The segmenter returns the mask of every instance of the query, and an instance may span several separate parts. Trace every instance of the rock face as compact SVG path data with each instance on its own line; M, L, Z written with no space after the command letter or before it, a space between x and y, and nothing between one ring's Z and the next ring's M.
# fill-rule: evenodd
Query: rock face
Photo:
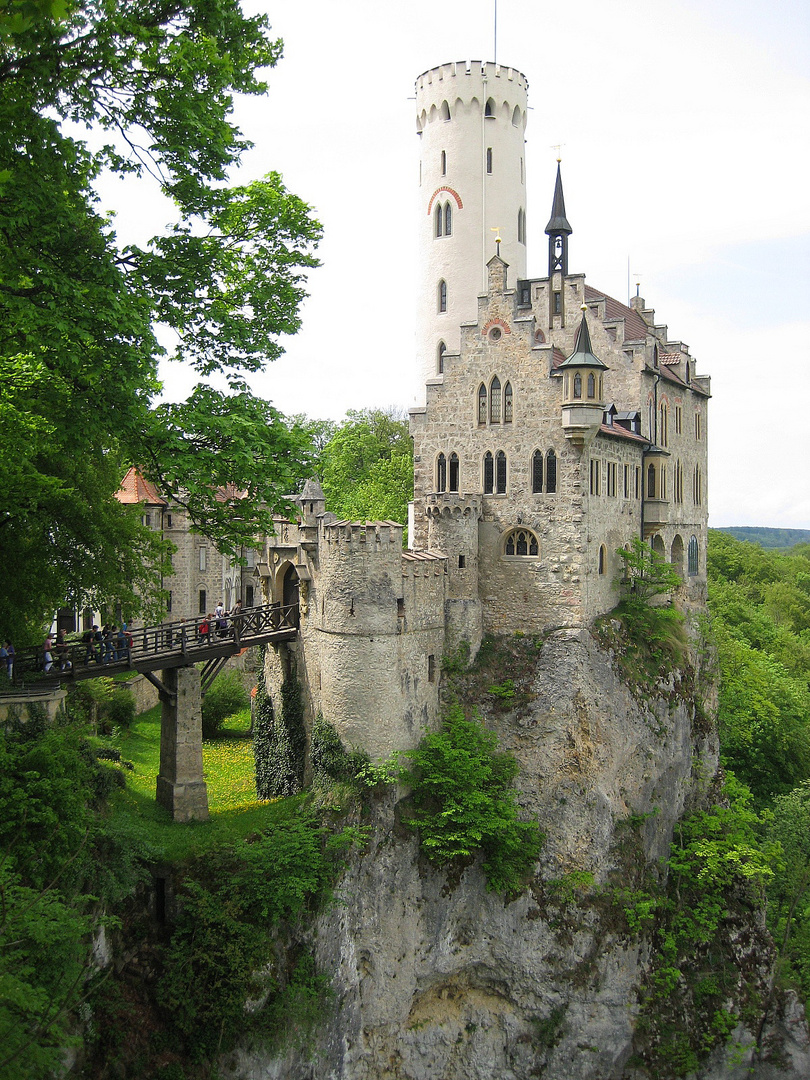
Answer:
M487 891L479 864L451 873L434 870L420 857L415 839L397 825L400 809L395 795L377 804L369 846L344 875L337 902L318 919L314 944L319 970L333 973L334 1009L316 1039L316 1050L271 1061L244 1051L229 1062L238 1077L333 1080L613 1080L650 1077L634 1045L639 989L649 962L649 942L582 897L656 865L668 851L674 825L684 811L699 803L717 767L717 746L711 733L701 734L693 701L673 683L650 700L641 700L619 679L614 661L585 630L553 632L539 647L508 708L495 696L481 702L486 721L520 761L520 802L527 814L537 818L546 838L533 887L511 900ZM793 1078L810 1076L810 1056L804 1019L789 1006L769 1035L780 1046L783 1069L762 1062L749 1071L751 1052L741 1051L734 1062L719 1052L698 1075L703 1080L729 1080L741 1076ZM753 1033L739 1030L739 1046L753 1045ZM751 932L768 951L760 927Z

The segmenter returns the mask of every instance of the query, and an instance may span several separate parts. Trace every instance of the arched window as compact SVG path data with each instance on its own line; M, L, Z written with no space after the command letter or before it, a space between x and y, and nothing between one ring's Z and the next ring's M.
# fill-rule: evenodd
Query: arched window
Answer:
M503 494L506 492L507 484L507 459L504 451L501 450L496 453L495 463L496 467L496 493Z
M440 453L437 459L437 479L436 488L437 492L445 492L447 487L447 472L446 459L444 454Z
M494 460L491 452L487 451L484 456L483 469L483 478L484 494L492 494L494 490Z
M587 395L588 399L594 399L595 395L595 379L594 374L590 372L587 379Z
M444 232L445 236L450 236L452 233L452 207L449 201L445 204L444 211Z
M444 366L444 359L447 348L445 342L440 340L437 351L437 370L438 374L443 374L445 369Z
M494 117L495 111L495 105L494 100L491 98L487 100L485 107L485 112L484 114L486 118Z
M699 573L699 561L698 542L696 536L692 535L689 541L687 553L687 563L688 573L691 577Z
M486 173L491 174L493 170L493 152L491 147L488 147L486 153Z
M519 126L521 115L519 106L516 105L512 117L512 122L513 126Z
M435 236L440 238L443 234L443 212L442 205L438 203L434 214L435 222Z
M501 383L496 375L490 385L490 423L498 425L501 421Z
M532 493L542 493L543 489L543 455L540 450L536 450L532 457Z
M606 572L607 556L605 544L599 546L598 559L598 571L599 575L604 575Z
M447 161L446 151L442 150L441 153L441 175L446 175Z
M486 386L482 383L479 388L478 395L478 425L485 425L487 421L487 408L488 400Z
M659 442L661 446L666 447L668 444L668 411L666 403L662 402L660 406L660 419Z
M647 497L653 499L656 497L655 468L653 464L648 465L647 478Z
M446 281L442 280L439 284L438 291L438 309L439 313L447 313L447 286Z
M507 382L504 387L503 410L503 423L511 423L513 419L513 395L511 382Z
M454 452L450 454L449 463L449 492L459 492L459 459L457 454Z
M582 381L580 373L576 371L573 382L573 398L582 398Z
M504 544L504 552L505 556L530 557L537 557L539 553L539 544L535 535L529 529L516 529L507 534Z
M547 493L556 493L557 483L557 465L556 456L554 450L550 449L547 454L546 461L546 489Z
M693 480L693 502L695 506L700 506L702 503L702 476L699 464L695 465Z
M441 109L441 117L443 121L448 121L451 119L449 106L446 100L442 102Z

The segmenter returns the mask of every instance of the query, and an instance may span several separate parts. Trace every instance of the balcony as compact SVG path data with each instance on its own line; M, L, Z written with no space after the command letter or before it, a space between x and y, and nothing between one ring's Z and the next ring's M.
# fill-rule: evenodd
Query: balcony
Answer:
M653 534L658 531L669 522L669 501L662 499L646 499L644 503L643 514L643 520L644 534L645 538Z

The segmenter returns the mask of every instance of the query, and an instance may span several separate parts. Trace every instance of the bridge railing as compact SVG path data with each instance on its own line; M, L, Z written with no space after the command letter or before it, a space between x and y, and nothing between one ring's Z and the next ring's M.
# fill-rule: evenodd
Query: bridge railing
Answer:
M43 646L18 651L15 656L13 674L14 684L29 679L69 679L75 673L96 669L101 676L106 668L136 668L139 661L186 656L193 662L196 653L202 661L218 643L250 644L252 639L278 631L296 631L298 626L298 605L274 603L241 610L238 614L209 619L203 616L118 632L110 638L88 642L73 639L62 645L53 644L50 663L46 659Z

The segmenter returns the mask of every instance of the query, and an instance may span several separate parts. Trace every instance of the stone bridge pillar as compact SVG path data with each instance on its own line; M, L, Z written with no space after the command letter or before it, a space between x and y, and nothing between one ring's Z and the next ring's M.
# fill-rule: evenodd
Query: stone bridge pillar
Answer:
M201 702L200 673L195 666L166 669L162 672L160 765L156 793L157 803L170 811L175 821L184 822L208 819L209 815L206 784L203 779Z

